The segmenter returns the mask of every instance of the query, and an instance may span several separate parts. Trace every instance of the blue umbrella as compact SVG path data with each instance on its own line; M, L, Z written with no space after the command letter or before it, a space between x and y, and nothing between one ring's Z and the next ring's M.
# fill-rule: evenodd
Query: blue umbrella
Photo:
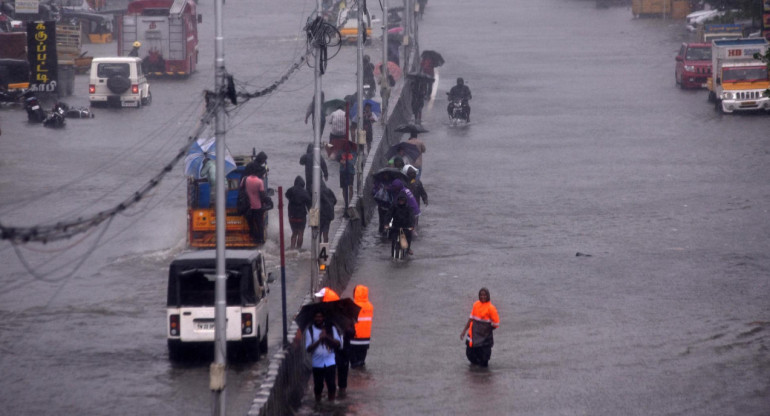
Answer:
M381 114L381 107L380 103L370 99L363 100L363 105L370 104L372 108L372 113L379 117ZM350 120L354 123L357 119L357 102L355 102L352 107L350 111Z
M208 158L216 161L215 148L216 141L214 137L210 138L200 138L192 143L185 158L185 174L200 179L204 161ZM225 161L225 176L236 169L236 164L230 152L226 148Z

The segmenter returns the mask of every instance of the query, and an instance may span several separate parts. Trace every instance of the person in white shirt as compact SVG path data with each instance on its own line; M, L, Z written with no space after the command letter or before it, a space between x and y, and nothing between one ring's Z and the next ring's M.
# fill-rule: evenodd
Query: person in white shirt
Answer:
M312 354L312 369L314 385L315 402L320 402L322 395L324 382L326 382L329 401L334 401L336 394L336 370L335 351L341 347L342 343L342 338L338 330L332 325L326 323L324 313L320 311L315 313L314 318L314 323L305 330L305 346L308 353Z

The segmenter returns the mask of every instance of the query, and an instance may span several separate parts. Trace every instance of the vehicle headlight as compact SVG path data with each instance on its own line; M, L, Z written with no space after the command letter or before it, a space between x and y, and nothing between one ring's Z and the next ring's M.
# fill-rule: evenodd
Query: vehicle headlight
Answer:
M735 94L731 92L723 92L722 95L721 99L726 100L731 100L735 99Z
M684 67L685 71L692 72L696 71L695 70L695 66L693 65L685 65Z

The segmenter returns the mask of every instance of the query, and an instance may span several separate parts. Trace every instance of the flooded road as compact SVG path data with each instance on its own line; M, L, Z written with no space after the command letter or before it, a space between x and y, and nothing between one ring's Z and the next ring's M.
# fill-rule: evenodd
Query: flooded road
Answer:
M673 82L675 51L689 36L680 20L632 19L630 8L595 9L594 2L561 0L465 2L430 2L420 28L420 47L439 51L447 62L440 70L438 99L424 110L424 184L429 197L413 246L415 256L406 264L393 264L388 247L369 229L355 274L344 295L351 295L354 284L367 284L375 311L372 340L365 372L352 372L348 398L314 412L309 392L302 414L392 415L396 414L589 415L766 415L770 406L769 304L770 190L768 118L767 114L720 116L706 100L706 91L680 91ZM488 287L501 319L488 371L469 367L459 335L481 287ZM447 126L445 93L461 76L472 91L472 124L465 129Z
M367 284L375 311L373 339L365 372L352 372L348 398L322 411L364 415L423 414L606 415L765 415L770 405L768 341L769 235L768 115L717 115L702 91L680 91L673 86L673 56L688 35L678 20L632 19L629 8L595 9L592 0L491 0L482 4L448 0L429 3L420 31L421 48L438 50L445 57L436 101L424 108L426 154L423 181L430 196L410 263L395 265L373 229L367 231L356 273L345 294L357 283ZM90 234L51 244L14 248L4 241L0 247L0 320L0 398L3 414L162 415L211 414L207 363L169 364L165 342L165 286L168 262L184 247L185 181L178 165L148 198ZM201 70L187 81L153 81L153 105L139 110L97 110L95 120L71 120L63 132L27 125L22 109L3 108L0 142L0 218L4 225L31 225L89 215L119 203L161 170L193 131L201 110L200 91L213 85L213 6L202 0ZM280 77L305 49L301 29L315 2L254 3L228 0L225 7L226 68L252 90L264 88ZM310 138L310 126L301 122L313 91L312 72L304 68L275 94L232 111L227 143L234 154L267 151L271 186L290 186L303 169L297 162ZM487 286L502 318L488 371L469 369L459 335L481 286ZM261 363L233 363L228 374L228 414L244 415L265 368ZM473 125L463 129L448 128L444 96L460 75L473 90ZM330 63L324 86L328 98L352 93L354 48L346 48ZM307 289L307 252L288 255L289 307L295 311ZM280 340L280 286L272 285L270 352ZM277 265L277 221L271 219L267 258ZM84 76L79 76L71 105L87 105ZM314 413L307 399L302 414Z

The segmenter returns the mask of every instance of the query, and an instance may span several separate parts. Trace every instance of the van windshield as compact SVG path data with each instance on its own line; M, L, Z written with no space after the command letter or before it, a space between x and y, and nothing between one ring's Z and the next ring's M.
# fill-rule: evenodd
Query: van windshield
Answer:
M215 274L213 270L195 269L180 271L172 271L169 281L168 306L197 307L215 307ZM240 306L250 303L256 303L256 298L252 280L247 277L242 279L242 275L240 272L228 270L226 282L226 305L231 306Z
M101 78L107 78L111 77L115 75L119 75L128 78L130 77L130 65L127 63L100 63L97 67L97 76Z
M765 67L758 66L760 67L748 67L728 68L724 68L723 73L722 82L740 82L763 81L768 79L768 69Z
M692 47L688 49L686 55L686 60L711 60L712 58L711 51L711 47Z

